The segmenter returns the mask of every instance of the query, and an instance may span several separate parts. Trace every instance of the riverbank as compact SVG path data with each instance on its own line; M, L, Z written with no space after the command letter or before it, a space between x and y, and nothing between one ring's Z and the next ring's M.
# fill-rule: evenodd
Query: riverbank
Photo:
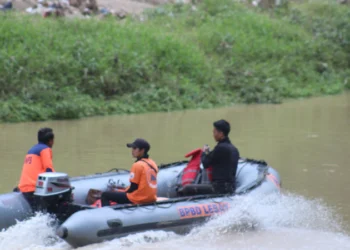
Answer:
M9 14L0 14L0 41L3 45L0 49L0 120L4 122L34 121L56 119L72 119L86 116L173 110L230 105L234 103L280 103L286 98L295 98L338 93L349 87L350 49L350 8L336 4L308 3L295 5L275 11L273 15L226 0L207 0L196 6L178 4L149 11L140 19L129 17L118 23L114 18L82 20L55 19Z

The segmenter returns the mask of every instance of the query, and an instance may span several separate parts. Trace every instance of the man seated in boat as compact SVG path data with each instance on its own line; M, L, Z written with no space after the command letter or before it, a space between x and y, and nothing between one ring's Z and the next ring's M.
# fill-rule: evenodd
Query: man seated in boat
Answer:
M36 182L38 177L41 173L48 172L55 172L53 165L52 158L52 149L54 142L54 134L52 128L43 128L38 131L38 143L31 148L30 148L25 157L21 175L18 187L19 188L14 190L18 191L19 190L24 196L32 207L35 206L34 196L34 192L36 187Z
M138 138L132 143L128 143L127 146L128 148L132 148L132 155L136 160L131 169L130 174L130 186L123 192L119 191L115 192L109 191L101 193L101 200L102 206L110 206L110 201L114 201L118 204L124 204L128 203L139 204L155 202L157 199L157 177L158 169L157 165L153 160L149 158L148 152L150 149L150 144L146 140Z
M203 152L201 157L201 161L205 170L212 166L212 188L214 193L223 194L233 194L235 191L235 179L239 158L240 157L238 149L232 144L228 136L230 129L230 124L225 120L219 120L213 123L213 136L217 144L215 148L209 153L209 148L206 144L203 148Z

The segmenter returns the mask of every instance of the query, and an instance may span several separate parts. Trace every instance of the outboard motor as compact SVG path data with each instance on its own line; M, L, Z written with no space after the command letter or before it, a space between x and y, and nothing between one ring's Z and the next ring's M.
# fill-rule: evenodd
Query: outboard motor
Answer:
M36 210L51 213L59 216L63 212L62 209L67 204L72 201L72 188L70 184L69 177L66 173L46 172L39 175L37 180L35 193L34 194L36 202Z

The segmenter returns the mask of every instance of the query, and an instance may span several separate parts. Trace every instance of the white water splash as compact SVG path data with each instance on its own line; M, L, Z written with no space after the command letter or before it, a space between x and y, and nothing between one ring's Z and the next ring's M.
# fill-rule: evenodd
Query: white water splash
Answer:
M20 222L9 228L5 232L5 230L0 233L0 249L13 250L32 250L48 246L48 247L53 245L60 241L54 234L54 230L52 226L54 223L54 219L47 215L38 213L30 219Z
M213 249L217 248L224 249L257 249L261 250L270 249L337 249L341 250L350 249L350 238L341 232L342 228L339 219L333 209L329 208L320 200L310 200L294 194L286 194L282 195L272 195L264 197L234 197L231 208L227 213L211 219L205 224L195 228L186 236L180 236L170 232L158 231L150 231L134 234L123 238L79 248L79 250L93 250L98 249L103 250L126 249L191 249ZM32 219L19 223L5 231L0 233L0 249L13 250L68 250L72 248L62 240L58 240L54 235L54 229L50 226L52 219L46 215L39 214Z
M200 227L193 229L190 235L220 235L234 231L237 232L242 232L254 230L265 230L271 228L293 228L308 229L322 231L341 232L340 220L335 214L333 210L328 207L320 200L308 200L301 196L290 194L282 195L275 194L263 197L235 197L232 202L230 210L226 213L210 220L204 227Z
M77 249L82 250L94 250L92 249L106 250L117 249L135 247L137 250L141 246L146 247L152 245L152 243L156 243L171 239L176 239L180 237L174 233L170 232L160 231L148 231L131 235L118 239L103 243L95 244L80 248Z

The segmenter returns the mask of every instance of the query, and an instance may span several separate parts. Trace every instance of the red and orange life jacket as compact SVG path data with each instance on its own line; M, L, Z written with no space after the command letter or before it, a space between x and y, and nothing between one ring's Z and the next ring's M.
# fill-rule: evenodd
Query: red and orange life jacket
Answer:
M181 181L182 186L184 186L188 184L194 184L196 178L200 171L202 149L198 148L186 154L185 157L187 158L192 156L188 164L183 171L183 173ZM208 175L208 178L211 182L212 178L212 167L208 167L204 172Z

